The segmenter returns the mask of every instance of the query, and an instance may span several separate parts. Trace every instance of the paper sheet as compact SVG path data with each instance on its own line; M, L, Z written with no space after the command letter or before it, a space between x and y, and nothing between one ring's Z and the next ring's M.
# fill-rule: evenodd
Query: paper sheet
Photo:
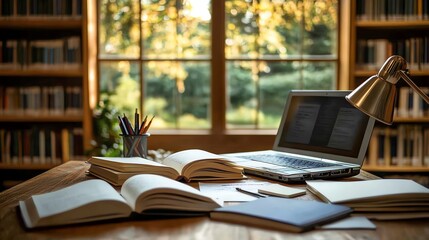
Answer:
M326 229L324 230L333 229L376 229L376 226L369 220L365 217L362 217L355 216L351 217L345 218L335 222L321 226L320 225L320 229Z
M242 193L238 192L236 189L237 187L252 191L257 192L261 186L266 186L271 184L270 182L256 181L245 181L247 182L227 183L207 183L199 182L199 188L201 192L213 198L219 202L239 202L252 201L258 198Z

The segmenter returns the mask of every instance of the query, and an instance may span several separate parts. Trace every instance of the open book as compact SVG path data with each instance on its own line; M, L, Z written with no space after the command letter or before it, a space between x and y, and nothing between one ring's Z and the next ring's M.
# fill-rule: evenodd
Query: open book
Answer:
M201 150L193 149L174 153L165 158L161 163L138 157L92 157L87 161L92 164L89 169L90 173L107 181L117 186L121 185L129 177L137 174L148 173L160 175L176 180L183 179L186 181L218 180L241 179L244 177L242 173L242 168L238 167L232 162L221 156Z
M429 189L409 179L376 179L378 180L356 181L326 181L320 180L306 181L308 190L309 190L322 199L327 202L346 205L353 208L355 213L374 219L403 219L429 217Z
M206 196L196 189L188 185L162 176L150 174L141 174L129 178L123 185L119 193L108 183L99 179L87 180L53 192L35 195L24 201L19 202L21 213L26 227L31 228L47 226L70 224L102 220L129 217L132 213L156 215L158 214L169 215L187 215L208 213L210 211L220 206L217 202Z

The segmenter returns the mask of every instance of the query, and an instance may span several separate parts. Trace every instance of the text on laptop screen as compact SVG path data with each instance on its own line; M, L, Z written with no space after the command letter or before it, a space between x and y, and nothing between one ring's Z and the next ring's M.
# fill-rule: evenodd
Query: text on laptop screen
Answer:
M355 157L359 154L360 147L362 142L369 117L349 104L343 96L334 97L316 96L292 96L289 107L287 111L287 117L284 122L280 140L278 144L281 147L300 149L308 151L315 151L332 154Z

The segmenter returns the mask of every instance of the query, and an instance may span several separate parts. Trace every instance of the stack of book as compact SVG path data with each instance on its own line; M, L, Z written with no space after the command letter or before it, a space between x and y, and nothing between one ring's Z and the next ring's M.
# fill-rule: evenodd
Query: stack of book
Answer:
M411 180L405 179L376 179L378 180L358 181L349 181L345 182L337 181L307 181L307 189L309 190L326 202L345 205L353 208L354 214L363 215L369 218L381 220L400 219L425 218L429 217L429 189Z
M165 158L161 163L139 157L91 157L88 161L91 165L89 169L89 173L107 181L116 186L122 185L126 180L132 176L145 173L157 174L171 179L188 181L217 180L241 179L245 177L242 173L242 168L238 167L232 162L223 157L206 151L195 149L190 149L174 153Z

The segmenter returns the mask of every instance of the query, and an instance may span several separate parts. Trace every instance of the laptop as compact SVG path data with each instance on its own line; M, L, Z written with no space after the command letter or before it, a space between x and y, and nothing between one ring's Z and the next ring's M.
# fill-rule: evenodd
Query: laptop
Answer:
M327 179L353 176L359 174L362 166L373 129L375 120L354 107L347 102L345 96L351 91L321 90L293 90L289 93L281 121L272 150L222 154L243 168L246 174L253 175L285 182L300 182L312 179Z

